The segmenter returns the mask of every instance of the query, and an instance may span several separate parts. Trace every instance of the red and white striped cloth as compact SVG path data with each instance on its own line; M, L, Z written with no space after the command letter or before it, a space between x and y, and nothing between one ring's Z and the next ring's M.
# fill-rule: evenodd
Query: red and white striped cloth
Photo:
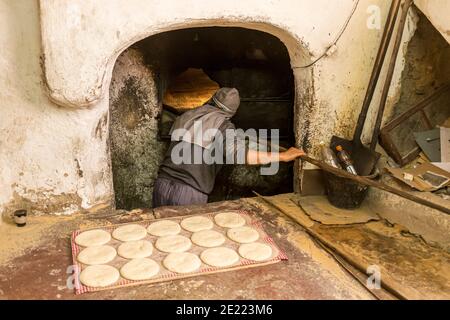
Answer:
M243 216L249 226L257 230L260 234L260 238L258 241L263 242L271 246L274 255L268 260L261 262L254 261L245 259L241 257L238 263L229 267L223 267L221 268L208 266L203 263L201 268L194 272L186 274L179 274L171 272L162 267L162 261L157 261L161 266L160 273L151 279L142 281L132 281L121 277L118 282L106 287L96 288L83 285L79 280L79 275L85 266L77 261L77 257L82 248L75 243L75 238L81 233L89 230L100 229L111 232L118 227L125 224L109 226L104 226L100 227L74 231L71 237L73 267L74 288L77 295L89 292L93 292L113 289L123 287L162 282L215 273L233 271L245 268L262 266L277 263L284 260L289 260L286 255L275 243L272 238L267 235L260 222L251 216L248 212L240 210L235 212ZM131 224L138 224L147 227L156 220L150 220L148 221L135 222ZM158 219L158 221L165 220L181 220L187 218L186 216L163 219ZM205 214L192 215L195 216L206 216L212 219L217 213L209 213ZM226 230L226 228L221 228L216 226L216 228Z

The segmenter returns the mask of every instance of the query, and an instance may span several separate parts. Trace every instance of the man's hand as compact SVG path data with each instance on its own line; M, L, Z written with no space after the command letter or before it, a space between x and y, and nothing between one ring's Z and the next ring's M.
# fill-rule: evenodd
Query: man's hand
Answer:
M306 155L306 154L303 150L295 148L291 148L286 151L281 153L280 154L280 161L285 162L289 162L293 161L302 156Z

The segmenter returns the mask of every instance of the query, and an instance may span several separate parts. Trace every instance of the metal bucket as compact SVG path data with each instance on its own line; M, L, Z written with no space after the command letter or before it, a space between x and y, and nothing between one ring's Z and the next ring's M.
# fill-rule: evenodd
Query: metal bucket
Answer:
M336 176L333 174L324 171L325 185L327 193L327 197L330 203L334 206L338 208L345 209L355 209L359 208L362 204L367 195L368 190L368 186L361 184L349 179ZM371 175L365 177L373 180L378 177L379 173L377 170L375 173Z

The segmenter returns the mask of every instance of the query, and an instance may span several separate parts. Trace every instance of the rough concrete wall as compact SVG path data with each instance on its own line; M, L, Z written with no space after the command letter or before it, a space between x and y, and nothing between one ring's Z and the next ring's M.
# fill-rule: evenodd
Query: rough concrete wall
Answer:
M130 209L151 206L152 188L165 147L165 143L159 142L157 137L158 123L157 115L160 111L156 81L162 96L161 82L166 76L164 70L181 70L189 66L202 67L212 66L212 70L205 70L213 80L222 86L238 87L242 98L260 97L277 97L293 91L293 79L289 65L289 58L285 49L276 39L254 31L246 30L206 28L186 30L151 37L126 50L118 59L113 73L110 91L111 110L110 125L111 157L116 204L118 208ZM272 194L292 192L292 181L293 174L291 165L281 164L279 173L274 176L260 176L260 167L248 166L226 166L219 174L216 181L216 186L209 199L211 201L218 201L252 195L252 190L265 194ZM291 114L293 101L286 103L255 103L243 101L237 115L233 120L238 128L281 128L283 136L290 136L293 141L293 127L284 123L293 121ZM242 60L251 41L260 42L260 45L255 47L278 58L263 65L255 65L253 60ZM195 47L191 40L195 35L199 36ZM237 38L241 39L231 44L227 42ZM241 66L230 69L233 63ZM211 45L215 49L211 55ZM144 66L143 58L148 65Z
M158 122L157 118L161 109L154 75L144 63L142 57L139 52L129 49L120 56L114 69L110 90L110 101L111 105L110 120L110 145L116 208L129 209L144 207L152 207L152 197L153 185L156 178L158 169L167 147L166 143L158 141Z
M108 109L101 105L83 111L63 108L49 101L45 93L45 86L42 80L42 73L40 57L41 50L38 6L36 1L22 0L0 0L0 28L2 32L0 39L0 114L0 212L10 213L14 209L23 207L32 209L32 213L51 213L69 214L82 207L87 208L99 202L108 201L111 191L109 162L106 143L107 127L105 119Z
M372 71L375 58L380 44L382 33L387 15L387 11L381 11L381 29L367 29L367 22L368 16L367 10L369 6L378 4L381 8L388 9L385 2L385 6L376 1L362 1L348 27L349 31L344 33L338 43L338 51L330 57L321 60L313 71L315 96L314 108L310 121L317 132L310 131L310 144L316 147L321 140L328 141L332 135L336 135L352 139L357 119L359 115ZM388 99L385 111L385 119L392 111L399 97L401 85L401 76L404 68L407 46L416 29L416 19L414 11L410 11L403 37L402 43L389 93ZM383 67L368 114L362 137L363 142L369 142L375 121L388 66L392 52L392 44L388 51L386 60ZM314 154L318 155L318 151L315 147Z
M77 107L81 107L94 104L106 93L109 81L109 75L115 60L120 53L136 41L157 33L190 26L214 25L243 26L264 31L268 29L286 42L293 41L298 44L298 48L291 48L291 58L295 64L300 59L316 57L334 41L357 1L353 0L332 1L328 0L318 0L313 2L309 0L246 0L213 1L203 0L191 1L188 6L177 0L162 1L154 0L128 0L125 6L122 0L102 0L92 1L74 0L67 2L48 0L40 0L43 47L46 58L46 78L51 97L62 104ZM362 2L364 13L370 0ZM70 43L72 50L64 50L65 43ZM375 4L385 2L377 0Z
M418 16L417 29L408 46L405 58L405 68L402 74L401 81L402 85L400 98L393 111L391 117L397 116L407 110L433 92L437 89L450 82L450 46L426 17L419 11L417 11ZM441 106L434 105L437 111L441 108L447 108L446 101L439 101L445 104Z

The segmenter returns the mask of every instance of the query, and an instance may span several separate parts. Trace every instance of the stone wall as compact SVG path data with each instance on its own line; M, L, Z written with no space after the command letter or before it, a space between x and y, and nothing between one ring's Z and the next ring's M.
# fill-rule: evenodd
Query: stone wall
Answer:
M27 207L33 214L70 214L84 208L89 208L97 204L111 201L112 192L111 173L107 140L108 125L105 121L108 114L108 104L83 110L69 109L58 105L50 101L46 92L46 85L43 79L43 65L38 1L24 0L10 1L0 0L0 25L3 35L0 39L0 115L0 213L10 213L15 209Z

